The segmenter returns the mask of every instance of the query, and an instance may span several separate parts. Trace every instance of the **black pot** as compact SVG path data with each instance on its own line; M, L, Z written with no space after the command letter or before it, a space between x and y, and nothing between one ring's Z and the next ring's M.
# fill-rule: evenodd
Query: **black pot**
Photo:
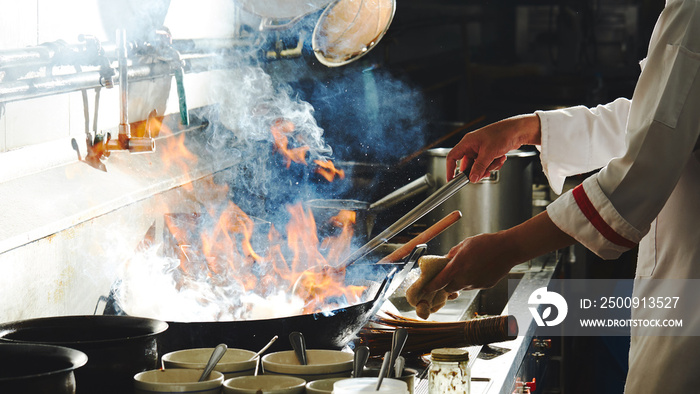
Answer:
M168 329L168 324L157 320L127 316L89 316L69 316L32 319L0 324L0 341L15 343L35 343L69 347L84 352L88 357L88 363L76 373L77 393L133 393L133 377L137 372L158 368L158 346L157 337Z
M89 360L83 352L64 347L33 344L20 344L0 343L0 393L7 394L20 394L24 393L41 394L72 394L76 392L76 382L74 371L84 365Z

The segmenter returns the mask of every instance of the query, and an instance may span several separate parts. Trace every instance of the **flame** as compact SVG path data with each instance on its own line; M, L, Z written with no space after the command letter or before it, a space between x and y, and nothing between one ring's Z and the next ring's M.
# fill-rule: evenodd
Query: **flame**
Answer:
M273 137L275 148L285 159L286 167L289 168L292 162L300 164L306 164L306 155L309 150L309 146L305 146L294 148L288 148L289 142L287 135L289 135L295 130L295 126L291 121L283 119L278 119L270 128Z
M250 317L255 303L261 300L271 300L282 291L287 294L296 312L311 313L356 303L361 300L366 288L362 286L346 286L345 281L345 270L332 268L350 251L356 214L352 211L341 211L326 224L338 229L334 235L319 239L316 220L313 214L300 203L285 207L290 218L281 233L272 224L250 216L230 200L230 189L228 185L220 185L210 176L198 181L198 190L205 187L208 197L207 201L199 201L197 192L191 185L186 191L202 205L197 214L166 214L164 222L168 242L172 243L172 251L180 264L168 271L172 275L177 291L187 290L196 295L195 303L205 308L214 303L227 305L216 316ZM185 133L167 138L158 151L167 169L187 173L186 169L197 162L197 158L185 147ZM288 168L292 162L306 164L307 147L289 147L295 125L287 120L279 119L271 128L275 148L285 159ZM329 181L344 177L344 172L335 168L332 162L327 160L315 160L317 171ZM163 125L161 133L173 133ZM280 310L280 314L291 313Z
M330 219L331 224L342 229L340 235L334 238L326 238L322 244L321 248L329 250L327 257L330 262L340 262L342 257L350 250L352 238L354 233L354 225L356 222L356 211L342 210L335 216Z
M166 171L174 167L179 168L182 174L188 174L188 169L197 162L197 156L192 153L185 145L185 133L174 136L172 130L162 123L160 130L161 133L172 137L164 139L165 143L159 146L158 152L159 152ZM192 191L192 184L188 180L182 186L187 190Z
M309 146L302 146L294 148L289 148L289 138L295 130L295 126L293 122L285 119L277 119L270 128L274 143L275 150L284 157L286 168L290 168L292 162L306 165L306 155L309 150ZM316 165L315 172L319 174L332 183L336 176L340 179L344 179L345 175L344 170L336 168L332 161L328 160L320 160L316 159L313 161Z
M331 183L334 180L336 175L337 175L339 179L345 179L345 172L341 169L337 169L331 160L314 160L314 163L318 166L315 171Z
M295 296L301 297L304 305L302 312L309 313L327 310L337 305L355 303L361 301L365 286L345 286L345 270L333 268L350 250L356 214L352 211L343 211L329 220L331 225L340 229L339 234L319 240L315 219L311 211L305 209L301 203L286 207L290 218L285 228L286 238L271 225L267 237L267 246L264 253L257 252L253 246L252 239L256 229L256 222L236 205L230 201L223 210L210 208L203 215L166 216L165 225L177 244L181 273L195 281L205 281L211 286L224 286L233 282L245 291L262 296L273 294L282 289L291 295L295 283L298 289ZM197 231L197 221L215 217L214 224L199 232L199 238L195 240L188 239Z

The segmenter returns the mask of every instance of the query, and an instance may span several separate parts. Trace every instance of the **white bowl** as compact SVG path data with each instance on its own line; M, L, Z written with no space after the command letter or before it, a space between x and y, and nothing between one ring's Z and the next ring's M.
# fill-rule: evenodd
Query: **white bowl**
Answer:
M224 382L223 389L223 394L258 394L262 392L264 394L299 394L304 393L306 381L297 377L279 375L279 376L260 375L258 376L243 376L229 379Z
M219 394L224 380L223 375L217 371L212 371L207 380L197 382L203 371L204 370L188 369L158 369L138 373L134 377L134 382L135 394L166 393L172 393L195 392L199 394Z
M262 362L264 374L293 376L301 378L307 381L339 377L350 377L352 370L353 354L336 350L308 349L307 352L307 365L301 365L297 359L294 351L284 351L268 354L262 357Z
M388 378L383 379L379 390L377 392L376 387L379 378L373 377L360 377L362 378L346 379L334 383L333 394L360 394L365 393L372 394L376 393L399 394L408 394L408 388L406 383L400 380Z
M309 382L306 385L306 394L331 394L333 390L333 386L335 382L341 380L348 378L344 377L342 378L334 378L322 379Z
M255 352L242 349L229 348L213 370L221 372L224 376L224 380L239 376L253 375L258 361L258 357L250 360L255 354ZM162 361L166 369L175 368L200 369L204 368L212 353L215 348L195 348L171 352L163 355Z

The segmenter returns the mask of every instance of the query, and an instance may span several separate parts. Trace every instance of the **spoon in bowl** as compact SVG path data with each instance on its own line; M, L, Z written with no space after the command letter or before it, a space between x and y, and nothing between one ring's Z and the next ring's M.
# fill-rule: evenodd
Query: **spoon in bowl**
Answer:
M198 381L201 382L205 380L209 375L212 371L216 365L227 351L227 345L222 343L216 346L205 367L201 376Z
M251 361L255 359L255 358L259 356L267 350L278 338L278 337L276 334L267 344L256 353L249 359L246 361Z
M298 360L301 365L307 365L307 361L306 346L304 337L302 333L297 331L289 333L289 339L294 350Z

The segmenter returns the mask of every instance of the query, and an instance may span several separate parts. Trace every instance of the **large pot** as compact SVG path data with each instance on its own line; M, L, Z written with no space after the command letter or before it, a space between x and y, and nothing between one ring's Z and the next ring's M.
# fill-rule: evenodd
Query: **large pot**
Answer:
M507 160L501 168L477 183L466 186L427 215L424 220L429 225L438 221L451 211L460 210L465 215L462 219L434 239L430 249L439 254L447 254L451 248L467 237L483 233L490 233L509 228L523 222L532 216L532 162L536 155L535 151L513 150L507 154ZM446 157L450 148L436 148L428 151L428 171L437 189L446 183Z
M76 381L74 371L84 365L88 359L85 354L77 350L64 347L34 344L22 344L0 343L0 393L7 394L20 394L24 393L41 394L72 394L76 392Z
M158 367L158 338L168 327L167 323L157 320L125 316L89 316L68 316L31 319L0 324L0 341L12 343L34 343L68 347L84 352L88 357L87 365L75 372L79 393L128 393L133 391L133 377L136 373Z

